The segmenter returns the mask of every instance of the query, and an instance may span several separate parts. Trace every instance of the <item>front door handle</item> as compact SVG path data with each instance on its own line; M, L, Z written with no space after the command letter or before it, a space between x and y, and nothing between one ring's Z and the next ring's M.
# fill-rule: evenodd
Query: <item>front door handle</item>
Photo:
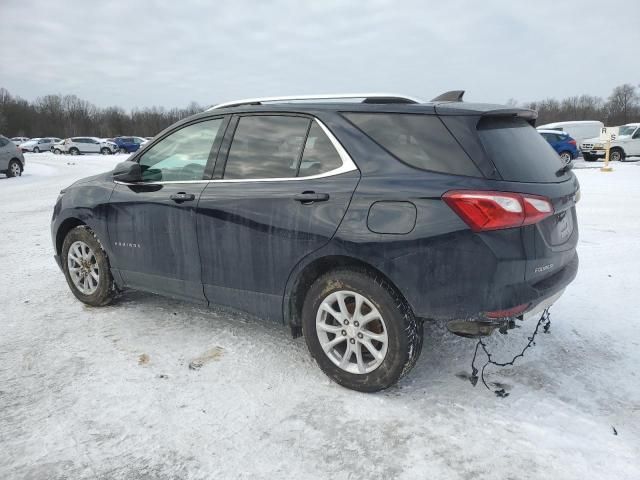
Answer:
M177 203L180 203L188 201L192 201L195 199L195 195L193 194L183 192L179 192L175 194L171 194L170 199Z
M294 195L294 200L301 202L303 204L311 204L315 202L329 201L329 194L323 193L317 193L309 191L299 194Z

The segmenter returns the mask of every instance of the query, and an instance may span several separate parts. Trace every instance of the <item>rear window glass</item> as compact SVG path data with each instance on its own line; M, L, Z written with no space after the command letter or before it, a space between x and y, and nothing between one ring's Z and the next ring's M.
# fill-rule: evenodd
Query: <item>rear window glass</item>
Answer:
M569 174L565 173L560 178L556 174L564 165L558 154L540 134L524 119L512 118L505 119L488 117L480 121L478 125L478 132L482 143L488 155L495 165L503 179L508 181L542 183L553 183L565 180Z
M460 175L482 177L481 173L472 161L452 136L438 117L433 115L408 114L366 113L347 113L343 115L377 143L403 162L413 167L425 170Z

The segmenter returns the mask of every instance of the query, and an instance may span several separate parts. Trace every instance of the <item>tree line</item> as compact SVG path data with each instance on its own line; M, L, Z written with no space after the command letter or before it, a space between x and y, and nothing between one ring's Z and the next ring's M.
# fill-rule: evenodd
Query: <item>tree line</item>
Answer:
M153 136L171 124L181 119L203 111L205 108L193 102L185 108L166 109L162 107L137 108L127 112L123 108L115 106L100 108L74 95L46 95L31 102L16 96L12 96L6 89L0 87L0 133L10 137L20 136L31 137L54 136L64 138L87 135L106 138L122 135Z
M640 97L638 88L631 84L624 84L614 88L611 94L605 100L601 97L588 95L571 96L560 100L549 98L537 101L527 102L520 104L512 99L508 103L515 106L520 106L538 111L537 125L541 125L552 122L586 120L599 120L607 126L617 126L633 122L640 122Z
M12 95L5 89L0 87L0 132L10 137L19 136L33 137L42 136L56 136L65 138L74 136L89 135L101 137L110 137L121 135L153 136L176 121L204 110L203 107L194 102L183 108L166 109L162 107L137 108L128 112L117 106L100 108L74 95L63 95L55 94L39 97L33 102ZM559 100L552 98L523 103L510 99L507 104L533 109L538 112L538 124L575 120L599 120L610 127L633 122L640 122L640 95L637 87L630 84L624 84L614 88L611 94L605 99L596 96L586 95L572 96Z

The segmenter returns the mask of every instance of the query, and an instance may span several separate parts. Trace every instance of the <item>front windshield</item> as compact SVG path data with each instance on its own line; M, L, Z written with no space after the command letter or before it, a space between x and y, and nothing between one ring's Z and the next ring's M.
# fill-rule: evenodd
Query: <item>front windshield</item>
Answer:
M620 126L618 134L619 136L623 136L632 135L634 131L639 127L635 126Z

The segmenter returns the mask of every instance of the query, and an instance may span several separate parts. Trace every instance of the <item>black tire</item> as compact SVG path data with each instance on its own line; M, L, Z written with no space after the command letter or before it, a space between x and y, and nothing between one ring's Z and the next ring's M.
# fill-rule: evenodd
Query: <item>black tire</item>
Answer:
M309 351L325 374L337 383L347 388L363 392L375 392L392 386L412 369L420 355L423 342L423 328L422 321L416 319L410 307L400 294L383 278L371 274L363 269L338 269L325 274L315 281L307 292L302 313L303 332ZM316 318L320 304L332 293L343 290L359 293L374 305L383 318L388 340L386 355L378 367L367 373L351 373L341 368L333 362L323 350L316 328Z
M117 151L121 154L126 154L128 153L126 149L125 148L121 148Z
M9 163L6 173L7 177L14 177L21 176L23 171L22 165L18 160L13 159Z
M60 155L61 154L61 150L59 149L54 149L53 153L57 155Z
M583 153L583 159L588 162L593 162L597 160L597 158L589 154Z
M116 292L115 284L111 274L108 258L100 242L92 230L85 225L76 227L69 231L63 242L61 257L61 262L67 282L74 296L84 303L96 307L108 305L114 299ZM81 292L72 281L69 270L68 262L68 258L70 247L77 241L81 241L88 245L94 253L96 262L99 268L99 277L97 289L92 294L88 295Z
M79 155L79 153L80 153L78 149L74 147L73 147L69 149L69 153L72 155Z
M40 153L40 151L39 147L34 147L33 149L33 153Z
M624 161L625 159L625 154L623 150L619 148L613 148L610 150L609 159L611 161Z
M570 151L564 151L559 154L559 155L565 164L569 164L573 159L573 156Z
M101 154L104 155L108 155L112 154L111 150L107 147L103 147L100 151Z

